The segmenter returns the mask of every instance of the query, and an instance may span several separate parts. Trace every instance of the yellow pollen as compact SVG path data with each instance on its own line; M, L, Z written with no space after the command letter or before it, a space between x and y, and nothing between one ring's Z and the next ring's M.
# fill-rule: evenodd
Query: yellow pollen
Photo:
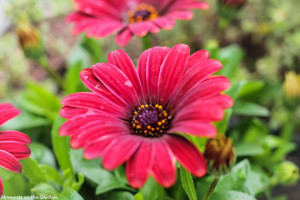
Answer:
M144 106L147 108L149 108L149 105L147 104Z
M155 108L158 108L160 106L157 104L156 103Z
M158 126L161 126L163 124L160 122L158 122Z
M133 127L137 126L135 125L137 124L132 124Z
M139 125L138 124L136 128L138 129L140 129L143 128Z
M151 131L155 131L155 128L151 128Z
M135 110L134 115L138 115L138 112L136 111Z
M164 120L161 121L163 124L167 122Z
M161 105L157 108L162 109L162 106Z
M161 129L158 127L155 129L158 131Z
M144 134L147 134L149 132L146 130L144 130Z
M151 126L149 125L148 124L147 129L151 129Z

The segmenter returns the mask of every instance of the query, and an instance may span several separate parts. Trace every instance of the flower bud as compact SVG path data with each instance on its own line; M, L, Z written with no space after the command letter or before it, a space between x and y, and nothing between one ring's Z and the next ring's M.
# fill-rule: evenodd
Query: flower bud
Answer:
M23 23L18 26L17 33L20 46L21 46L26 57L33 59L38 59L43 55L45 54L45 50L40 37L39 33L34 27L29 24L25 23Z
M208 164L210 172L214 175L218 176L223 175L229 172L231 169L234 163L234 157L233 142L231 138L227 138L227 137L221 134L220 134L215 138L211 139L207 142L204 154Z
M300 96L300 75L297 75L295 72L291 71L285 74L285 80L283 86L284 92L287 99L299 98Z
M247 0L219 0L218 3L218 11L220 16L228 20L231 20L235 18L241 8L246 4Z
M278 166L275 172L275 178L277 181L277 183L284 185L291 185L296 184L299 179L299 168L293 163L289 161L284 161Z

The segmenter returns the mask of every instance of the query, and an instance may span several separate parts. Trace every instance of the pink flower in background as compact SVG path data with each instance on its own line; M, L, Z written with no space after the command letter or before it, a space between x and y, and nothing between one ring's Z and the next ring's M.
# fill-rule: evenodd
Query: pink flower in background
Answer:
M133 35L136 35L143 38L148 32L157 33L162 29L169 30L173 28L176 19L189 20L193 17L193 13L190 9L208 9L209 5L205 2L196 0L122 0L74 0L76 4L77 12L71 14L67 17L67 21L75 24L73 33L78 34L84 31L86 32L88 37L102 38L117 32L116 41L119 45L124 46L129 42Z
M211 122L223 119L225 109L232 106L232 98L220 93L229 88L230 84L227 78L220 76L210 76L222 68L221 62L209 58L209 54L206 50L199 51L190 56L190 50L188 46L180 44L171 49L164 47L155 47L147 50L140 56L136 69L130 57L123 50L117 50L110 53L108 57L108 63L100 63L93 65L91 69L83 69L80 74L83 82L92 92L84 92L72 94L64 98L62 102L64 106L60 112L61 116L69 120L60 127L60 135L65 136L70 135L72 148L84 148L84 156L87 160L102 157L102 164L105 169L112 170L126 162L126 172L130 185L137 188L143 186L150 173L163 187L170 187L176 180L176 172L175 159L194 175L200 177L206 174L207 168L205 159L196 146L182 135L183 134L205 137L215 137L216 129Z
M0 131L0 166L4 168L13 172L20 173L22 169L22 167L18 160L26 158L30 156L31 151L27 145L31 143L30 138L26 135L20 132L16 131ZM7 121L19 115L20 111L10 104L6 103L2 103L0 106L0 126L4 124ZM3 193L3 183L0 177L0 197Z

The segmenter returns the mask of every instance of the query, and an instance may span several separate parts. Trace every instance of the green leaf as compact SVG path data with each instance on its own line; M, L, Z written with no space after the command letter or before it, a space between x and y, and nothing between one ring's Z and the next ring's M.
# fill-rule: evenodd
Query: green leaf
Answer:
M69 138L67 137L61 137L58 132L60 127L65 121L66 120L59 115L57 115L57 117L52 128L51 135L52 133L52 142L55 155L62 170L63 171L67 170L69 169L73 175L74 180L75 180L75 176L73 170L73 168L70 157L70 151Z
M10 196L21 195L25 195L26 193L26 186L28 186L28 182L24 176L20 173L15 173L3 168L0 168L0 176L2 180L3 184L4 191L4 195ZM2 199L1 197L0 199Z
M101 61L102 49L99 43L99 41L93 38L84 37L82 41L81 45L89 54L93 63L97 63Z
M244 56L242 49L236 45L231 45L224 48L222 48L219 52L217 59L221 61L223 65L223 67L217 74L225 76L229 78L230 80L233 76L234 77L236 70L240 67L240 63L243 58L243 54Z
M63 173L65 179L63 185L63 187L68 187L75 190L76 191L78 191L83 183L84 183L84 177L80 172L78 175L77 180L78 180L77 182L74 178L74 174L71 172L70 168L66 170Z
M222 177L216 187L216 191L220 191L233 190L240 191L243 189L248 177L250 170L250 164L248 160L243 160L233 167L233 168L230 173Z
M61 176L57 170L57 169L54 168L50 166L42 164L39 165L39 166L41 170L42 170L45 175L47 180L50 181L56 182L57 183L61 185L63 184L63 180Z
M240 144L237 144L235 147L235 152L236 156L252 156L262 154L264 151L262 147L260 146L262 145L251 143L244 143Z
M130 187L125 185L117 180L117 179L113 177L109 179L105 179L102 181L100 183L97 187L96 190L96 195L102 194L112 190L119 189L126 190L134 192L135 190Z
M136 200L143 200L143 195L141 193L137 193L137 195L136 193L133 199Z
M213 193L212 197L210 198L213 200L256 200L255 198L245 193L244 193L237 191L222 191L224 192L219 192Z
M197 200L197 198L196 194L193 180L192 175L181 166L180 167L180 174L182 185L190 200Z
M40 85L36 83L32 82L29 82L25 85L27 86L26 90L22 93L21 98L22 96L20 104L27 110L35 114L41 115L46 117L50 119L50 120L54 120L60 108L60 102L58 98L53 94Z
M80 196L76 191L72 189L67 187L68 188L64 188L62 192L58 195L58 199L61 200L84 200L83 197Z
M49 148L42 144L38 143L33 143L29 146L31 150L31 157L35 160L40 164L44 164L49 165L53 167L57 166L56 165L54 156L52 152Z
M20 162L22 166L22 172L29 180L32 184L38 184L42 182L47 182L47 179L45 175L41 169L36 161L29 157L29 158L22 160L20 160Z
M85 91L86 89L81 81L80 76L80 71L84 68L81 66L83 66L81 61L79 61L73 64L68 66L66 74L66 79L65 81L66 89L69 94L78 92Z
M270 114L268 109L264 107L257 104L251 102L237 101L234 106L233 110L233 114L237 115L250 116L266 117L270 116L268 115Z
M265 83L263 81L259 80L257 81L253 81L245 83L245 84L240 92L238 96L238 98L245 98L249 96L255 96L255 94L259 92L261 90L262 90L265 85Z
M134 195L128 192L124 191L113 191L105 194L106 199L117 200L132 200L134 199Z
M31 193L36 196L54 196L52 197L58 196L59 193L49 184L47 183L41 183L36 185L31 189Z
M261 193L268 188L270 181L267 175L262 169L257 168L255 169L251 169L249 175L245 184L245 191L247 191L247 193L253 196L257 195L257 194Z
M159 195L158 193L159 187L162 187L159 185L158 184L152 177L149 177L146 183L139 191L139 194L140 192L143 196L143 199L146 200L155 200L157 199Z

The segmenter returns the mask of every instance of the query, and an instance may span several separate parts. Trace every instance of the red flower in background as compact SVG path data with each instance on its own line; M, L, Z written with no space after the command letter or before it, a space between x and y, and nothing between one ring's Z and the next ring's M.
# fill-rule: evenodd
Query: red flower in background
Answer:
M0 131L0 166L4 168L13 172L20 173L22 169L22 167L18 160L26 158L30 156L31 151L27 145L31 143L31 141L29 137L23 133L16 131ZM9 120L19 115L21 112L10 104L6 103L2 103L0 106L0 126ZM0 197L3 193L3 183L0 177Z
M118 50L111 52L108 57L108 63L100 63L93 65L91 69L83 69L80 74L83 82L92 92L84 92L72 94L64 98L62 102L64 106L59 114L69 120L60 127L60 135L64 136L71 135L71 147L76 148L84 148L84 158L91 159L101 157L104 168L111 170L126 162L126 172L130 185L137 188L143 186L150 174L163 186L168 187L175 183L176 177L175 159L194 175L200 177L206 174L207 168L204 158L195 145L178 133L188 134L203 137L212 137L216 136L216 130L211 122L221 120L224 116L224 109L233 106L231 98L220 93L230 87L228 79L221 76L210 76L223 67L219 61L210 59L207 51L199 51L190 56L190 50L188 46L180 44L171 49L164 47L156 47L146 50L139 58L136 70L132 61L124 51Z
M145 36L149 32L155 33L159 32L161 28L168 30L172 29L175 24L176 19L188 20L192 18L193 14L189 9L208 9L209 6L206 2L195 0L121 0L75 0L77 11L67 17L67 21L75 23L74 32L76 34L86 31L88 37L93 37L102 38L114 33L117 32L116 41L119 45L124 46L128 43L133 35L141 37Z

